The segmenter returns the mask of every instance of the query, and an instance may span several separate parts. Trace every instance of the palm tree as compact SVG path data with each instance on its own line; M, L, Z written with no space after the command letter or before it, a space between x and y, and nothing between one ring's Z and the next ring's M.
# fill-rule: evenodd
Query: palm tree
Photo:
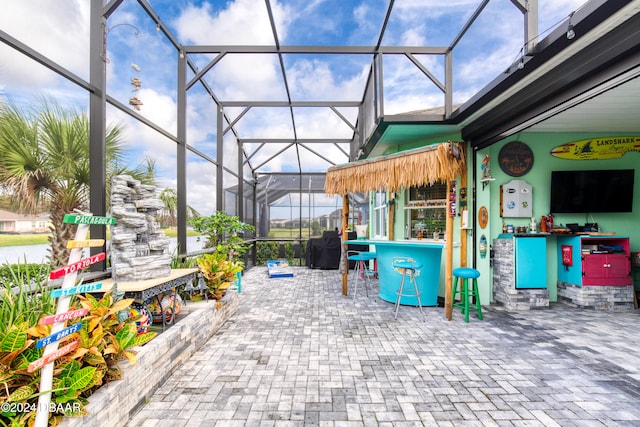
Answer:
M74 237L76 227L62 222L65 213L69 213L76 209L88 210L89 192L89 121L86 113L66 110L54 102L43 100L40 105L30 111L22 109L11 102L0 103L0 186L11 195L14 208L26 212L36 212L48 208L52 225L52 234L49 239L51 244L49 262L55 267L67 264L69 253L65 243ZM110 125L106 132L106 150L107 184L114 173L128 173L148 182L149 176L139 169L130 171L118 166L124 163L122 144L123 127Z
M177 191L171 188L166 188L160 192L159 197L162 202L163 202L164 206L160 214L159 222L162 227L176 227L177 197Z
M159 197L162 202L163 202L164 206L159 216L158 221L162 227L175 227L177 223L177 193L175 189L170 188L166 188L160 192ZM193 208L187 205L187 220L200 216L199 212Z

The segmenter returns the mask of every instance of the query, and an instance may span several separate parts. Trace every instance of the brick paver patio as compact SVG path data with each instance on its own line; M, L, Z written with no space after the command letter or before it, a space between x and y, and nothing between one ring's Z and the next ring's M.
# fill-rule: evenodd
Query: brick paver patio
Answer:
M367 298L361 286L356 300L341 295L341 277L338 272L297 268L293 278L269 279L264 267L255 267L244 274L239 309L235 316L160 388L128 424L133 426L394 426L640 426L640 311L608 312L577 309L554 303L551 309L526 312L507 312L497 307L484 307L483 322L473 316L467 325L457 309L451 322L443 320L443 308L428 307L422 317L416 307L401 307L397 322L393 318L393 304L378 300L376 291Z

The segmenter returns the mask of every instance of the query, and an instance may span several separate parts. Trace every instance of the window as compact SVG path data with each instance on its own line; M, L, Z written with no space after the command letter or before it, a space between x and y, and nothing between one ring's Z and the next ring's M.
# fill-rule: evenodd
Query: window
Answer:
M387 201L386 192L376 192L375 196L374 219L374 226L372 232L373 236L379 239L383 239L387 238L387 226L388 222L387 211Z
M405 237L410 238L418 238L419 235L428 238L432 238L434 232L443 233L446 225L446 210L447 206L446 187L446 183L436 183L432 185L417 187L411 187L407 192L407 203L405 208L407 228L405 232Z

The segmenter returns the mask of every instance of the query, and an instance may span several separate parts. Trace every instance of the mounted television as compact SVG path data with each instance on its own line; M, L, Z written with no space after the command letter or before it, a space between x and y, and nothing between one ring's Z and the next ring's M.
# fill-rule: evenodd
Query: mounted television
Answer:
M550 206L550 213L595 213L632 212L633 203L634 169L625 170L596 170L574 171L552 171L551 177Z

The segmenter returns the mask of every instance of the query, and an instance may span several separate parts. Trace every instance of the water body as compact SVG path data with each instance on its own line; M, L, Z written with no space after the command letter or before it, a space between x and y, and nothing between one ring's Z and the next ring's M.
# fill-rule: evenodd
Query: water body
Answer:
M43 244L41 245L32 245L14 246L0 247L0 265L7 263L12 264L20 262L35 263L41 263L45 262L48 252L49 244ZM188 252L194 252L202 249L204 241L197 241L198 236L188 236L187 243ZM172 254L175 252L177 245L177 238L170 238L169 253ZM89 248L85 248L85 255L89 257Z

